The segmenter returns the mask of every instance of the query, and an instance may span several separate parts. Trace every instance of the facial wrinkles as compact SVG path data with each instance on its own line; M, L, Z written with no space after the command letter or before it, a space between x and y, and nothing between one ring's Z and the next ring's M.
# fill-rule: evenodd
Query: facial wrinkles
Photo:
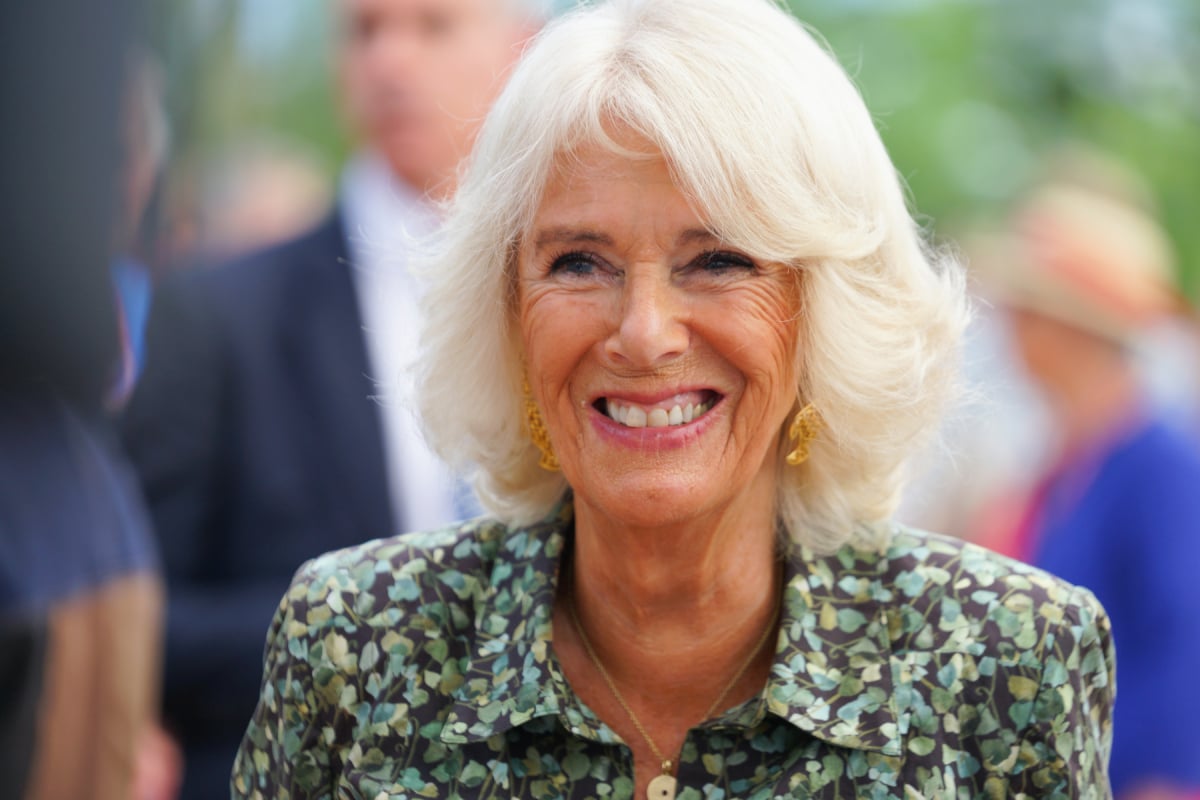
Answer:
M672 184L662 162L624 161L602 151L590 152L549 184L517 261L516 308L535 392L546 414L564 469L580 498L596 502L617 515L646 520L659 513L670 516L706 513L745 495L744 488L770 475L781 427L795 399L798 290L793 272L783 265L758 262L705 230L705 223ZM642 314L642 357L614 358L610 344L629 314ZM600 269L551 269L556 259L574 253ZM713 268L695 260L711 251L733 255L730 264ZM661 428L661 433L613 430L611 423L597 421L596 411L626 428ZM702 415L721 409L708 424L696 426L698 404ZM693 423L683 419L690 403Z
M795 343L795 291L788 284L794 280L785 267L774 266L775 273L752 280L736 281L725 287L693 293L676 285L668 263L656 250L657 245L640 245L637 263L628 268L623 286L616 286L599 294L590 285L571 301L578 307L575 316L583 325L600 318L611 320L607 327L616 328L625 319L627 303L647 303L654 306L649 313L666 318L659 325L681 324L687 328L699 327L698 345L683 349L678 357L654 364L619 359L608 364L608 369L617 379L668 385L682 380L692 373L693 363L702 360L707 341L746 339L747 319L769 322L768 328L776 340L773 346L765 346L759 330L756 344L741 344L738 349L762 345L767 353L778 354L770 368L750 373L746 391L771 396L780 390L779 378L793 382ZM546 280L521 277L519 289L522 328L527 331L540 328L540 300L563 289ZM669 239L658 232L655 240ZM704 326L709 319L720 324Z
M771 369L761 369L748 374L755 385L765 378L790 377L793 371L796 334L795 312L780 297L779 281L770 276L753 280L740 282L723 290L690 299L694 319L698 320L698 338L718 342L729 341L728 352L734 353L751 349L768 353L775 357ZM770 341L763 341L763 328L769 333ZM716 312L703 306L712 304Z
M746 399L754 402L764 409L770 407L772 398L785 397L789 406L794 400L797 390L795 354L798 346L797 292L793 275L788 268L777 265L769 268L775 273L762 280L744 284L738 288L743 294L744 314L727 317L729 325L744 325L747 317L768 322L767 328L775 341L770 344L760 340L754 343L749 343L749 337L731 336L748 340L739 349L758 347L775 356L772 362L748 373L745 385ZM733 436L742 436L748 444L765 425L770 425L769 435L772 444L777 435L776 426L770 423L773 415L768 414L761 417L740 417L741 426L734 429ZM761 398L752 398L756 394L761 394Z

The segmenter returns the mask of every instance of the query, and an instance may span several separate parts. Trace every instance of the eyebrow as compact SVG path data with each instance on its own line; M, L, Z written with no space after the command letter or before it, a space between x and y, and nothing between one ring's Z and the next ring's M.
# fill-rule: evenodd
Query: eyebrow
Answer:
M684 245L698 243L719 242L720 238L711 231L704 228L689 228L681 233L677 238L676 245Z
M614 241L610 235L592 229L564 226L549 228L539 231L533 241L535 253L551 245L575 244L596 244L612 246ZM702 242L717 242L720 238L706 228L689 228L680 233L676 240L676 245L680 246Z
M568 227L553 227L539 231L534 239L534 248L535 252L552 245L588 243L610 246L614 243L612 238L606 234L589 229Z

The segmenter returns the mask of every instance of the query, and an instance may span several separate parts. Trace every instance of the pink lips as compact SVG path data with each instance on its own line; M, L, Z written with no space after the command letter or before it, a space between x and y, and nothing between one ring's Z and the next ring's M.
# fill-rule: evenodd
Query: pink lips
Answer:
M697 389L650 395L625 393L600 396L592 405L592 422L598 433L607 439L623 446L641 449L651 446L656 450L683 446L698 437L711 423L708 412L722 400L722 395L710 389Z

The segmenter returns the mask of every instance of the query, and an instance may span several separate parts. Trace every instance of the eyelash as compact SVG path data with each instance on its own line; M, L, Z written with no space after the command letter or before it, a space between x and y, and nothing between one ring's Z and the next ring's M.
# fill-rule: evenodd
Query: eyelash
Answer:
M709 250L701 253L685 265L681 271L688 272L697 270L704 271L725 272L731 270L754 270L757 266L752 259L736 253L720 250ZM593 268L605 266L605 262L589 252L573 251L558 256L552 260L549 269L550 274L560 273L568 270L569 265L583 263Z
M604 265L595 255L579 251L572 251L561 255L554 258L550 265L549 272L551 275L568 271L569 265L582 262L587 264L594 268Z
M711 250L702 253L690 263L688 267L697 266L711 268L716 264L721 272L730 269L739 269L754 270L756 266L755 262L747 257L733 252L718 250Z

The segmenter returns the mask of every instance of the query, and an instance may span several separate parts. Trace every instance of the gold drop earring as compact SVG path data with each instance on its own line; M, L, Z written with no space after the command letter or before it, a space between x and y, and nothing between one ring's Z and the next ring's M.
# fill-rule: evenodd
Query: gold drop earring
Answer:
M788 438L796 443L793 448L786 456L787 463L792 466L797 466L805 462L809 456L809 445L817 436L823 424L820 414L812 403L807 403L794 416L788 431Z
M527 429L531 439L540 452L539 466L548 471L555 472L560 470L560 464L554 452L547 428L532 394L527 374L523 378L523 399Z

